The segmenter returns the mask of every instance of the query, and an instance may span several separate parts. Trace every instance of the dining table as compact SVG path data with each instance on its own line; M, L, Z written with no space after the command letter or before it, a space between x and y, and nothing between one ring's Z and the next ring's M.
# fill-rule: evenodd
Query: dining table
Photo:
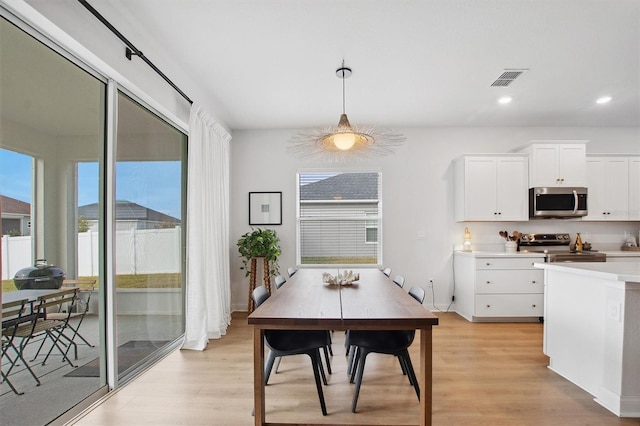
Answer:
M432 327L438 324L438 318L409 295L379 270L375 268L352 269L324 268L300 268L281 288L274 292L264 303L248 316L247 321L253 327L254 389L254 425L267 425L265 405L264 362L264 331L271 329L306 330L420 330L420 355L418 380L421 391L420 406L420 426L431 425L432 409ZM359 280L343 285L330 284L323 280L323 274L329 274L334 277L340 274L347 276L346 272L359 275ZM304 425L313 425L306 421Z
M43 296L47 296L57 292L61 291L61 289L25 289L2 293L2 303L7 303L25 299L30 303L35 302L39 297Z

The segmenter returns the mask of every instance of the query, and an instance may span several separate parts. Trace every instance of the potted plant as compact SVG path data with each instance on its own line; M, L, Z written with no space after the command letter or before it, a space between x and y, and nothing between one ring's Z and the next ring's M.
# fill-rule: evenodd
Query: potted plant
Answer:
M279 246L279 239L275 231L270 229L252 228L252 231L242 235L238 241L237 244L241 257L243 257L241 270L243 268L246 272L245 276L249 276L251 271L249 265L251 258L264 257L268 263L269 267L269 272L271 276L276 276L279 272L278 258L281 254L281 250Z

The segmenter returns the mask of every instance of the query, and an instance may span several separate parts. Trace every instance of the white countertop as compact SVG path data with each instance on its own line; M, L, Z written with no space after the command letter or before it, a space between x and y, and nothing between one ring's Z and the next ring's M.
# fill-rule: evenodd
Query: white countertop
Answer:
M600 278L611 281L618 281L640 283L640 262L614 262L610 263L604 262L573 262L567 263L561 262L559 263L535 263L534 266L538 268L573 273L579 275L585 275Z
M541 258L545 256L545 253L535 252L522 252L508 253L504 251L473 251L469 252L460 250L455 250L456 254L466 255L476 257L493 257L497 256L506 257L534 257ZM640 251L602 250L595 251L596 252L602 253L612 257L631 257L629 258L637 257L640 261Z
M455 253L461 255L480 258L487 257L528 257L539 258L541 259L545 257L545 253L525 252L518 252L508 253L504 251L474 251L468 252L460 250L456 250Z
M640 258L640 251L627 251L617 250L619 251L611 250L604 250L600 252L607 254L605 255L609 256L622 257L636 257Z

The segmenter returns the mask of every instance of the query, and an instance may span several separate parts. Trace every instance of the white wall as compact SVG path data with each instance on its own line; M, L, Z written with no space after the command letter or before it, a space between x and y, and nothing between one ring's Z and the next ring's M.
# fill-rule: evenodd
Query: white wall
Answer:
M452 250L461 245L464 227L468 226L473 234L474 248L503 250L498 230L529 232L578 232L597 249L620 247L625 230L638 231L639 223L584 223L561 220L512 223L456 223L454 219L452 159L463 153L493 153L508 152L533 140L558 139L575 139L588 140L587 153L640 153L640 133L638 128L426 128L422 129L401 129L407 137L407 142L392 155L364 162L339 166L310 161L301 161L287 154L286 147L293 130L260 130L234 131L232 144L231 205L232 306L236 310L246 310L248 279L240 269L240 259L234 242L248 229L248 191L283 191L283 226L273 226L281 240L282 254L280 262L281 272L286 273L286 268L295 265L296 228L295 224L296 172L309 169L378 170L382 172L384 265L392 268L393 272L403 274L407 280L405 287L421 285L427 289L426 305L432 308L433 298L427 285L430 278L434 281L435 305L442 310L450 304L452 292Z
M426 283L429 277L435 281L436 304L447 307L451 294L451 253L453 246L460 243L464 225L453 222L453 187L451 161L458 154L474 152L507 152L531 140L542 139L581 139L592 140L587 149L591 153L640 153L640 136L638 128L431 128L427 129L402 129L409 140L395 155L354 165L348 169L381 170L383 174L385 265L392 267L395 272L404 274L409 285ZM283 191L283 225L274 227L282 240L283 255L281 259L283 270L295 263L295 174L298 169L315 168L326 169L331 167L321 163L297 161L286 154L285 147L292 132L286 130L252 131L234 131L232 144L231 215L232 302L234 309L246 309L248 281L239 269L240 263L235 242L240 235L248 230L247 200L249 191ZM128 80L125 85L177 119L178 124L188 122L189 107L179 95L140 61L129 61L124 58L122 44L75 0L59 0L55 2L11 0L9 9L42 29L44 33L65 42L69 50L83 57L82 49L76 47L75 39L83 43L91 53L84 55L98 69L118 80L122 76ZM474 233L474 244L494 244L498 229L518 229L524 232L588 231L585 239L597 245L597 238L612 241L627 228L637 229L639 224L578 224L561 221L512 224L467 224ZM212 104L208 99L198 99L197 83L186 76L184 90L196 101L201 102L215 115L224 106ZM176 65L158 49L158 60L153 62L177 80L181 73ZM29 3L75 40L66 37L34 13ZM100 8L106 17L117 22L117 11L104 2ZM144 34L126 34L132 41L143 40Z

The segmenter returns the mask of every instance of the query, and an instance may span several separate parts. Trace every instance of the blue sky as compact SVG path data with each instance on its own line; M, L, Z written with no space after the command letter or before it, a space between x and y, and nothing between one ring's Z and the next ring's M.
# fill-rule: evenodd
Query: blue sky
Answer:
M181 218L180 205L180 188L181 166L179 161L171 162L119 162L116 167L116 198L133 202L179 219ZM0 148L0 194L26 202L31 203L31 157L6 150ZM99 176L97 163L80 163L78 167L78 202L80 206L93 203L98 201Z

